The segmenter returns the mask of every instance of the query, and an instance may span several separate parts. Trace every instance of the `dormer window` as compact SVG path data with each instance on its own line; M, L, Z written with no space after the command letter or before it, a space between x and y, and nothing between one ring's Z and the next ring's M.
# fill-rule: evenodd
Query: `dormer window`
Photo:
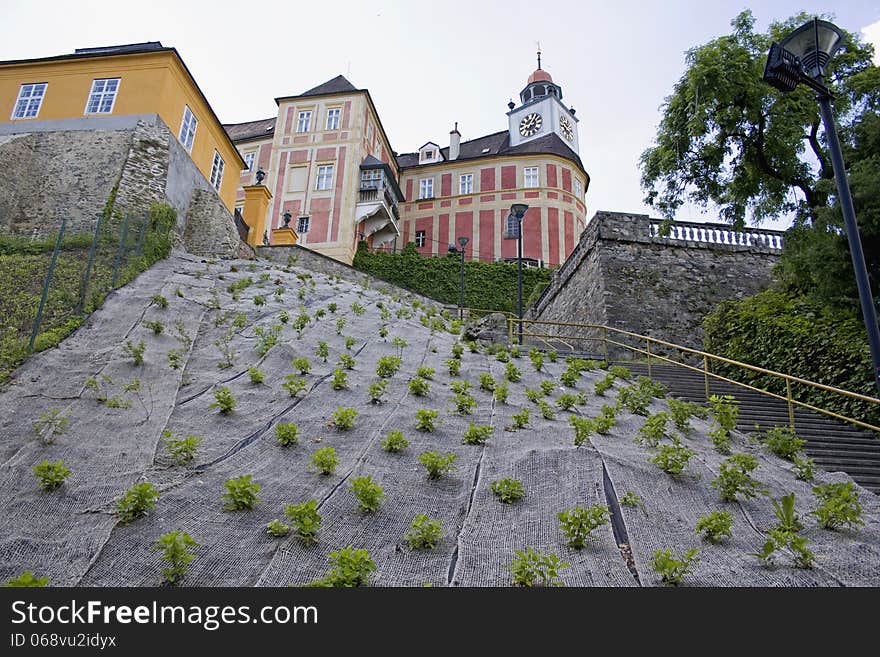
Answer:
M419 149L419 164L436 162L442 160L438 145L432 142L428 142Z
M424 159L426 160L430 160L434 159L434 154L435 152L431 150L427 151L425 151L424 155Z

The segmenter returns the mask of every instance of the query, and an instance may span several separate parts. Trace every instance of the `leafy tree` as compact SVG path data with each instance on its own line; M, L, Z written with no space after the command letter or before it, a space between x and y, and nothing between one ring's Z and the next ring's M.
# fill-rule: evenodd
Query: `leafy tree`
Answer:
M731 21L733 32L687 51L687 69L664 102L662 118L655 144L642 154L642 186L647 191L646 201L670 219L686 200L719 207L721 219L741 228L748 217L755 222L795 211L800 222L817 221L833 190L833 174L814 93L802 84L792 93L782 94L761 80L771 41L780 41L790 32L813 17L803 13L781 22L772 22L767 33L756 33L754 16L747 9ZM826 81L834 94L840 131L847 141L863 115L880 108L880 70L871 63L873 48L854 33L845 33L844 45L830 62Z

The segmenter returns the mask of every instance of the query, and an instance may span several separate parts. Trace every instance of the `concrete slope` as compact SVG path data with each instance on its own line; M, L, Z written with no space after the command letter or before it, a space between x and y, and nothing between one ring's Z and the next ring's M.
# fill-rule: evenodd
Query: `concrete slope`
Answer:
M814 570L795 569L785 557L776 570L763 569L749 553L759 549L774 521L769 498L722 504L710 484L722 463L706 436L710 425L697 420L682 441L695 453L683 475L672 478L647 461L655 451L632 443L645 418L622 410L612 431L576 449L568 415L595 417L604 403L612 403L622 384L598 397L592 386L605 372L585 371L575 389L561 387L562 359L536 371L527 357L512 360L523 378L509 384L509 401L500 403L478 385L482 373L502 382L507 366L489 354L464 351L460 376L450 376L446 362L458 337L403 296L391 296L317 273L266 262L209 262L178 253L111 295L101 310L58 348L29 358L0 397L0 580L31 570L62 586L159 586L164 565L152 544L166 531L186 531L201 544L182 584L264 586L308 583L327 572L329 552L349 545L366 548L376 565L372 585L503 586L513 583L509 565L524 548L556 554L570 565L559 574L569 586L628 586L661 584L649 565L655 550L699 548L703 558L684 582L690 585L880 585L880 501L859 487L865 525L852 532L822 530L808 513L816 506L810 485L796 480L788 463L764 453L738 433L733 445L760 458L757 475L774 499L793 491L818 563ZM264 531L270 519L284 519L283 506L315 499L323 519L316 544L306 544L293 535L275 539ZM568 547L556 513L595 504L608 505L615 521L595 528L582 551ZM119 523L115 503L129 487L140 482L152 482L160 493L155 508L127 525ZM734 538L716 546L703 543L692 528L697 518L720 507L734 513ZM417 513L443 520L444 536L434 550L410 550L404 536ZM554 381L550 404L565 392L585 394L581 404L546 419L525 394L543 381ZM224 511L225 481L251 474L261 498L252 510ZM385 498L377 512L361 512L351 488L353 479L368 475L383 486ZM43 459L64 461L73 473L56 491L42 491L31 469ZM381 357L401 355L402 368L390 379L383 403L371 403L368 392ZM456 454L455 470L430 481L417 457L427 450ZM166 449L166 436L203 438L191 462L176 464ZM501 504L489 484L505 477L522 481L526 496L514 504ZM53 409L68 422L49 444L35 433L33 422ZM313 452L333 446L339 461L334 474L322 475L309 465ZM470 381L475 402L471 414L459 414L450 382ZM296 372L291 360L309 359L304 390L293 396L283 386ZM420 366L434 369L428 394L415 397L407 385ZM277 424L291 422L300 428L298 444L282 447L274 437ZM379 443L393 429L400 429L410 445L398 453L384 452ZM342 406L358 411L353 428L344 431L331 426L332 413ZM462 444L470 423L493 427L485 445ZM416 428L416 411L422 408L438 411L437 430L427 433ZM223 386L235 396L235 410L224 414L212 405ZM344 388L330 386L334 371L345 357L353 358ZM531 411L527 428L513 430L514 416L526 407ZM144 342L143 363L136 366L126 345ZM642 498L639 507L621 507L617 501L629 492ZM821 473L818 482L845 481L846 475ZM328 344L327 362L315 354L321 341ZM251 367L265 374L262 383L251 382ZM653 400L652 412L666 409L664 400Z

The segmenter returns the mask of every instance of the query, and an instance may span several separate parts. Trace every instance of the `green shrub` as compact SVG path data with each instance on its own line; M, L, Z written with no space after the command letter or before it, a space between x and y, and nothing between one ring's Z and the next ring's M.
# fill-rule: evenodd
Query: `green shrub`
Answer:
M242 312L238 312L234 317L231 323L232 327L240 330L245 328L248 324L248 319L246 314Z
M673 422L677 430L682 434L686 435L691 431L690 418L696 415L695 409L696 405L692 403L672 398L667 400Z
M418 376L416 376L410 380L408 386L411 393L417 396L425 396L428 394L430 387L430 383L426 380Z
M317 510L317 501L312 499L297 505L285 505L284 512L287 515L292 527L300 539L307 543L311 543L315 542L322 518Z
M667 426L669 415L665 412L659 412L650 415L640 429L635 442L653 447L657 447L660 441L668 437Z
M479 374L480 385L480 389L490 392L494 392L496 388L496 384L495 380L490 373L483 372Z
M536 404L539 402L541 395L540 391L535 389L525 388L524 392L527 399L532 402Z
M539 383L542 395L547 396L552 395L555 390L555 386L554 381L544 380Z
M512 363L507 363L505 369L505 377L508 381L513 382L517 382L521 380L521 373L519 369Z
M331 416L331 424L340 430L347 430L354 427L355 420L358 414L357 410L353 408L348 408L338 407L336 411Z
M642 501L638 495L631 491L627 491L620 500L620 505L632 508L636 508L642 505Z
M434 368L429 367L425 366L419 366L416 371L416 376L420 377L424 379L429 380L433 379L435 372Z
M285 310L281 310L279 313L279 320L282 324L286 324L290 321L290 317L289 313Z
M337 335L342 335L342 331L343 331L346 324L346 317L342 317L337 319L336 326L336 331Z
M294 320L292 326L297 332L297 337L300 338L305 329L308 325L311 320L310 316L306 312L301 312Z
M181 360L184 354L183 350L177 349L172 349L168 351L167 357L169 366L174 370L179 370L182 364Z
M257 326L254 331L259 339L254 349L261 357L266 355L271 349L279 343L279 337L283 327L279 324L266 328Z
M692 573L691 565L696 561L699 561L698 550L694 548L684 553L680 559L673 557L671 550L661 550L655 551L654 556L650 562L650 566L656 573L660 575L663 582L672 585L679 585L683 580L685 575Z
M385 496L382 486L377 483L368 475L360 477L354 478L350 489L358 500L360 509L366 512L376 512Z
M201 546L188 533L177 531L172 531L162 535L154 544L153 549L162 551L162 559L170 565L162 571L166 582L174 585L184 576L189 565L196 556L189 549Z
M577 396L568 393L564 393L556 400L556 404L563 410L568 411L572 411L578 402Z
M499 498L502 503L510 504L524 497L525 492L522 482L518 480L510 478L505 478L491 482L490 486L490 490Z
M644 388L636 384L632 384L620 389L618 395L618 403L634 414L645 416L649 416L648 407L651 400L651 394Z
M466 395L470 394L472 388L471 383L465 380L460 381L456 381L450 382L449 387L453 393L462 395Z
M257 368L252 367L247 370L249 375L250 381L255 384L259 384L264 382L265 376L264 372L263 372Z
M546 402L545 400L541 399L538 403L539 408L544 419L551 420L555 419L555 412L551 405Z
M334 302L330 302L329 304L328 302L327 310L330 312L335 314L337 310L337 304Z
M621 366L613 366L609 368L609 374L613 375L615 378L619 378L628 381L630 380L632 376L631 372L628 368Z
M420 454L418 458L420 463L426 468L429 479L436 479L449 472L456 469L453 463L457 456L453 453L442 454L434 451L427 451Z
M595 431L595 427L594 422L589 419L571 415L569 418L569 422L574 430L575 434L574 441L574 446L579 447L588 441L590 435Z
M190 461L194 458L196 450L203 440L203 437L199 436L190 435L185 438L173 438L171 430L167 430L163 433L166 449L174 461L178 464L184 464Z
M596 433L603 435L607 435L616 423L616 407L606 404L602 406L602 407L598 416L593 421Z
M168 305L168 300L164 296L156 294L152 297L151 302L157 306L162 309L167 309Z
M453 402L457 412L462 415L470 415L477 406L476 400L468 394L456 393L453 398Z
M329 475L334 473L339 461L337 456L333 447L324 447L318 449L312 454L311 463L322 475Z
M695 453L695 452L680 445L664 445L659 448L658 453L652 458L648 460L661 468L666 473L674 476L682 473L689 460Z
M356 361L353 357L346 353L341 353L339 359L338 364L348 370L354 369L356 365Z
M135 367L144 363L144 354L146 347L145 343L141 341L136 345L131 342L133 341L127 341L122 350L123 354L131 358Z
M458 341L452 345L451 352L453 359L457 360L461 360L464 351L464 347Z
M770 451L779 457L793 462L806 443L806 441L799 438L790 427L775 427L764 433L759 439Z
M42 488L48 491L53 491L63 484L65 479L71 474L70 469L66 467L63 460L50 463L46 458L42 462L33 467L34 476L39 479Z
M433 432L435 429L435 421L439 415L439 411L421 408L416 411L416 425L418 430L428 432Z
M564 584L559 577L559 571L571 566L567 562L563 562L554 554L545 555L528 547L525 551L515 550L516 558L507 567L513 575L514 584L526 587L541 586L563 586Z
M386 452L396 453L408 447L409 443L403 436L403 434L400 430L392 429L384 440L380 441L380 444Z
M354 314L359 316L365 314L366 310L359 302L355 302L351 304L351 309Z
M449 374L451 376L460 376L461 366L461 360L456 358L446 359L445 364L447 365Z
M331 387L335 390L339 390L347 388L347 375L345 371L340 368L336 368L330 382Z
M370 557L367 549L355 549L350 545L340 550L331 552L328 556L328 560L333 566L325 577L310 584L311 586L328 587L342 587L346 588L363 586L368 583L369 574L376 569L375 563Z
M311 365L308 359L304 357L300 357L291 361L291 366L299 371L300 375L304 376L309 374L311 370Z
M284 447L297 444L299 440L299 435L300 431L298 427L295 423L292 422L288 423L278 423L275 427L275 436L280 445Z
M809 458L803 460L796 456L794 458L794 469L797 479L809 482L813 481L815 472L813 459Z
M153 508L159 496L153 484L146 482L134 485L126 491L116 504L116 512L118 516L120 524L127 524L144 515Z
M376 369L377 375L382 378L390 378L398 371L401 365L401 358L393 356L384 356L379 358Z
M290 533L290 527L277 519L274 519L266 524L266 533L273 537L280 538L286 536Z
M316 355L321 358L322 358L322 362L326 363L329 355L329 349L327 341L319 341L316 350Z
M28 570L17 577L8 580L1 586L8 588L29 588L44 587L48 585L49 581L49 577L44 577L36 578L32 572Z
M221 413L227 414L235 410L236 404L236 400L228 387L223 386L214 391L215 402L209 404L209 408L219 408Z
M572 509L556 513L560 523L560 529L567 538L567 544L577 550L582 549L591 532L598 527L607 524L610 519L610 510L605 506L596 504L591 507L585 508L576 506Z
M520 412L512 416L513 425L511 426L515 429L522 429L527 427L529 423L530 419L530 413L528 407L522 408Z
M289 374L284 376L284 383L281 384L281 387L288 392L290 397L297 397L299 393L305 391L307 383L304 379L293 374Z
M817 486L812 489L817 498L817 509L810 513L816 517L821 527L831 530L835 530L842 527L853 529L858 525L864 525L861 515L862 509L858 493L853 482L849 481L844 483L834 483Z
M351 350L351 348L358 342L355 338L350 336L346 336L344 340L344 343L347 350Z
M145 327L153 331L154 334L158 335L163 333L164 329L164 324L159 321L145 321L144 324Z
M719 490L722 501L735 501L738 494L746 498L753 498L758 493L764 492L758 481L751 477L751 473L757 468L757 460L753 455L743 454L735 454L720 465L718 477L711 482L711 486Z
M478 426L470 422L469 428L464 432L464 443L472 445L483 445L492 437L493 431L493 427L489 425Z
M602 379L596 382L594 386L594 390L595 394L600 396L604 396L607 391L612 388L615 380L615 376L609 373Z
M727 511L714 511L700 518L695 527L695 531L702 534L702 538L706 541L712 543L721 543L725 537L732 537L731 527L733 522L733 516Z
M539 372L543 369L544 363L543 354L535 349L534 348L529 351L529 357L532 363L535 370Z
M62 415L60 410L52 408L48 411L40 413L39 418L33 421L32 425L35 435L39 439L46 445L54 444L56 436L61 435L66 429L69 423L69 419Z
M244 475L227 480L224 485L227 490L221 497L225 500L224 509L229 511L251 509L260 501L257 495L260 489L260 485L252 482L252 475Z
M496 384L494 392L494 399L499 403L507 404L508 399L509 389L506 382L500 382Z
M373 383L368 386L368 394L369 394L371 403L378 404L382 403L388 386L388 379L381 379L378 381Z
M424 514L418 514L414 518L410 526L410 531L406 533L404 537L408 542L411 550L422 549L434 549L438 543L442 540L443 535L442 528L442 521L438 519L432 519L428 516Z

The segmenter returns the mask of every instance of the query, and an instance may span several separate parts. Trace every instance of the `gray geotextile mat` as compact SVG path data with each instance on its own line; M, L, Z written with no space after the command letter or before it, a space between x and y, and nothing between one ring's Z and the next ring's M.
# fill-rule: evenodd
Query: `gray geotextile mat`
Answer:
M433 333L419 321L420 310L403 319L395 312L410 303L321 274L260 262L214 262L176 253L107 298L105 305L58 348L31 356L0 396L0 491L4 500L0 522L0 580L31 570L56 585L158 586L164 564L152 545L165 531L186 531L201 544L182 584L211 586L303 584L324 575L329 552L350 545L367 548L377 567L370 579L372 585L503 586L513 582L508 568L515 551L531 547L571 563L560 575L566 585L636 585L609 524L595 530L583 551L567 547L555 513L576 505L615 504L604 495L603 470L607 471L617 497L631 489L645 500L644 509L616 511L625 522L641 584L658 583L646 564L655 549L700 547L702 559L687 584L877 585L877 498L863 490L866 526L853 533L820 531L806 514L814 505L809 486L794 480L790 464L760 453L759 477L776 497L793 490L819 562L813 572L794 569L787 558L772 572L747 555L774 521L767 498L724 506L737 509L733 539L717 548L700 543L692 528L698 516L721 505L709 483L721 461L706 437L709 424L701 421L684 441L698 451L682 481L674 481L646 461L649 451L630 442L643 419L624 413L611 435L577 449L565 411L546 421L524 391L559 377L566 363L548 363L537 373L526 356L512 360L524 377L510 386L507 405L478 388L480 372L504 378L504 365L491 356L464 351L460 377L450 377L446 363L457 337L441 330ZM297 537L273 538L264 531L270 519L284 519L283 506L315 498L323 520L316 545L304 545ZM155 484L161 495L154 509L125 527L116 523L114 504L128 487L143 480ZM250 511L223 510L224 482L246 473L260 486L260 502ZM410 550L404 537L416 514L442 519L444 536L434 550ZM572 412L591 418L616 395L596 396L592 387L606 372L585 372L575 390L557 387L547 400L552 403L564 392L585 392L588 402ZM64 459L72 474L58 490L42 492L30 470L43 459ZM403 356L402 369L390 379L384 403L370 404L368 392L380 356ZM367 474L383 486L386 498L374 514L358 510L350 481ZM70 420L52 446L36 439L30 423L53 407ZM203 439L191 463L175 464L167 453L163 433L199 436ZM456 453L456 470L430 481L417 456L427 450ZM471 381L478 406L470 416L456 413L449 384L454 379ZM512 505L501 504L488 488L493 479L520 478L527 495ZM305 391L294 398L281 386L300 356L312 363ZM309 467L313 451L333 446L340 461L335 474L322 476ZM343 352L355 358L346 389L333 391L329 380ZM422 364L436 370L426 397L415 397L407 383ZM493 435L484 446L464 445L462 437L470 423L494 426ZM300 429L299 443L283 449L274 437L276 424L294 421ZM354 428L343 432L328 424L338 406L358 409ZM416 430L416 409L438 409L441 421L433 434ZM395 455L378 445L392 428L401 430L411 445ZM238 402L232 414L210 407L221 386L228 387ZM135 367L122 348L126 341L146 343L145 364ZM101 396L118 398L126 408L111 408L83 385L89 376L101 380ZM279 326L277 343L264 356L258 354L259 335ZM532 412L528 428L510 432L511 416L525 406ZM224 369L217 342L227 337L234 362ZM299 336L291 324L302 311L312 319ZM234 298L227 287L247 276L253 281ZM315 353L319 341L327 341L330 353L326 364ZM266 379L251 383L247 368L260 368ZM180 352L180 370L169 367L169 351ZM157 336L144 323L160 320L166 329ZM157 293L169 300L168 309L151 302ZM408 341L404 349L391 344L395 336ZM822 474L819 480L845 480L845 476ZM356 301L366 309L360 316L350 309ZM125 391L138 378L140 389ZM246 321L232 327L239 312Z

